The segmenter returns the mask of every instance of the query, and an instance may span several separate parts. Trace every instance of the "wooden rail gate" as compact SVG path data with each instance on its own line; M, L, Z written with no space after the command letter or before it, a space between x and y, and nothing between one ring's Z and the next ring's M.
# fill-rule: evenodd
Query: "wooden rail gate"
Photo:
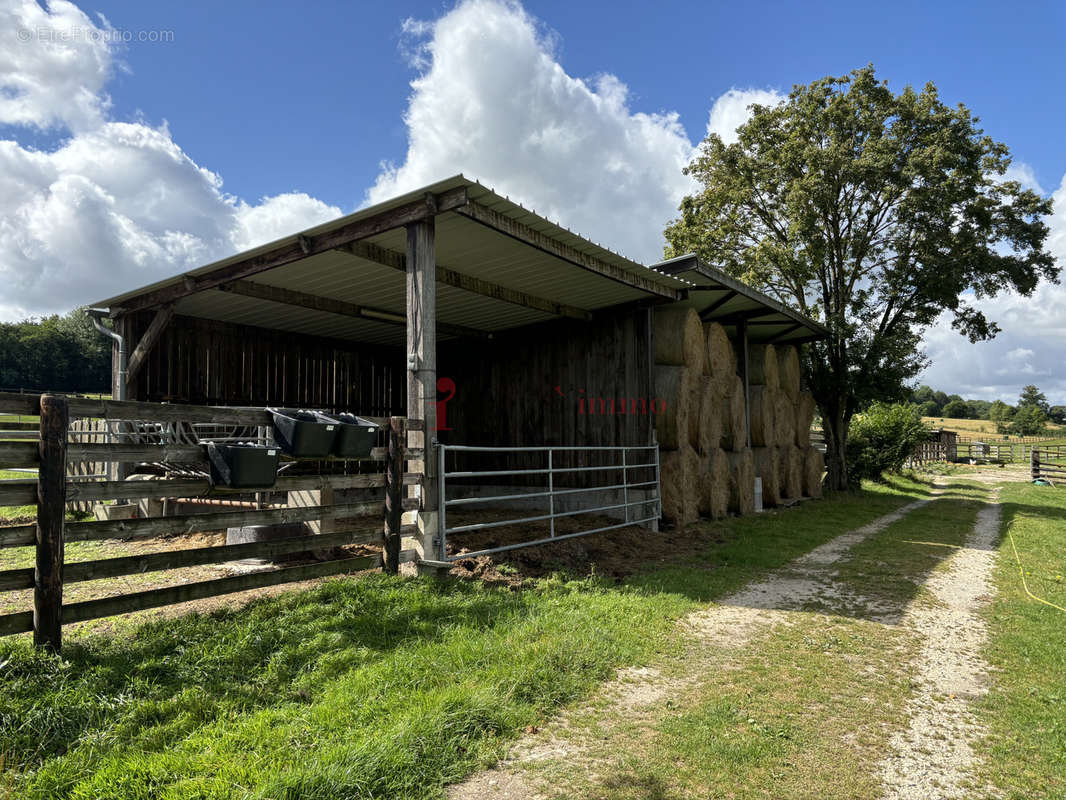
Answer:
M0 414L40 416L36 440L0 435L0 469L37 468L36 480L0 480L0 506L36 506L36 523L0 528L0 548L35 547L35 567L0 570L0 591L33 589L33 609L0 615L0 636L32 631L36 645L59 651L62 625L246 590L374 568L396 573L400 562L417 560L416 550L401 550L401 537L417 535L417 525L403 525L403 512L418 511L420 499L405 494L422 494L404 488L420 486L422 469L423 451L407 447L408 431L424 431L424 422L400 417L364 417L383 427L385 441L364 459L317 458L290 465L311 473L288 475L282 472L268 494L299 492L315 501L294 506L265 503L253 490L214 487L206 474L203 449L191 435L175 443L174 430L195 431L196 426L228 426L239 433L270 426L272 419L266 408L211 407L0 393ZM334 553L331 559L71 603L63 603L63 586L68 583L312 551ZM178 536L248 525L306 522L320 521L322 532L273 540L164 551L88 561L65 562L64 544L72 542ZM73 522L65 520L69 506L110 500L169 500L185 498L241 499L219 512ZM101 420L119 433L103 443L69 435L71 430L99 429L79 420ZM155 465L157 480L115 480L119 469L130 463ZM381 488L381 499L367 502L333 502L334 491ZM353 557L336 548L357 544L382 547L380 555ZM384 471L363 473L361 462L377 462ZM95 464L88 475L69 466L81 463ZM113 464L107 478L93 471Z

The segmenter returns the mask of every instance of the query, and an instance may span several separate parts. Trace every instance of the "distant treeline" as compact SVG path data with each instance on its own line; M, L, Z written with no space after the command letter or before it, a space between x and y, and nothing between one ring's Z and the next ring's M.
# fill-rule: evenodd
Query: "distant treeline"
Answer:
M92 393L109 391L111 382L111 341L95 329L89 316L83 308L62 316L54 315L38 320L30 320L14 323L0 323L0 389Z
M1034 385L1024 386L1017 404L1013 406L1002 401L964 400L961 396L934 390L926 385L921 385L911 393L910 402L918 409L922 416L961 419L983 419L995 422L999 432L1020 435L1037 435L1043 432L1048 421L1060 424L1066 423L1066 405L1049 405L1045 395Z

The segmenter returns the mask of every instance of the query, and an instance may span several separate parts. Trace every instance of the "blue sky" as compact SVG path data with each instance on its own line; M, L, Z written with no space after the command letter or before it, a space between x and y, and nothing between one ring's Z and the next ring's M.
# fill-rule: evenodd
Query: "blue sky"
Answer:
M558 35L557 57L569 74L583 78L610 71L628 85L635 111L676 111L692 139L702 137L712 101L731 87L780 89L872 63L896 87L935 81L946 102L964 102L982 118L988 134L1008 143L1017 157L1031 166L1042 187L1054 187L1066 170L1066 154L1061 144L1066 118L1062 94L1062 53L1066 48L1066 3L951 3L766 3L758 13L749 4L688 2L640 3L527 2L524 7ZM109 87L118 119L142 113L150 124L168 120L173 136L196 161L223 172L226 190L248 199L298 189L346 209L360 203L382 160L402 161L408 134L402 120L414 72L403 55L402 21L436 19L450 5L437 2L349 3L314 2L300 5L254 2L164 4L100 0L80 4L85 11L103 13L115 27L130 30L174 30L174 44L131 44L125 57L131 71L117 75Z
M969 105L990 135L1008 144L1016 160L1013 176L1057 199L1049 247L1066 263L1066 105L1063 100L1066 4L916 3L594 3L476 0L442 3L173 3L0 0L0 286L0 320L64 311L280 236L457 172L475 177L575 230L647 264L661 254L662 230L693 183L680 172L709 129L730 138L752 102L775 102L792 86L873 63L894 89L935 81L945 102ZM930 383L965 396L1013 399L1023 383L1036 382L1057 402L1066 402L1066 369L1060 355L1066 324L1066 288L1042 285L1033 300L1007 295L978 303L1005 330L994 342L971 346L941 322L926 333Z

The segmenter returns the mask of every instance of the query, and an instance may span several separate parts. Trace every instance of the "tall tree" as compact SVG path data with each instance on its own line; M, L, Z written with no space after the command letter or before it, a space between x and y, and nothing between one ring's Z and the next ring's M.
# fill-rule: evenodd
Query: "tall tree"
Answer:
M753 106L751 119L737 130L738 140L730 145L711 133L686 171L703 189L682 201L679 218L666 229L667 257L694 251L705 260L764 289L828 326L830 338L810 346L804 366L822 416L826 436L830 486L847 486L846 442L852 414L873 400L904 398L903 382L914 377L926 362L919 346L922 331L946 311L956 329L974 341L993 337L999 328L963 297L969 291L982 298L1009 289L1028 296L1042 278L1057 280L1058 266L1044 248L1051 202L1003 177L1011 161L1007 147L984 135L968 108L945 106L932 83L919 92L909 87L895 95L869 66L842 77L828 77L794 89L785 102L775 106Z
M1019 397L1018 408L1030 407L1035 407L1047 414L1049 410L1049 406L1045 394L1039 390L1037 386L1033 385L1025 385L1022 390Z

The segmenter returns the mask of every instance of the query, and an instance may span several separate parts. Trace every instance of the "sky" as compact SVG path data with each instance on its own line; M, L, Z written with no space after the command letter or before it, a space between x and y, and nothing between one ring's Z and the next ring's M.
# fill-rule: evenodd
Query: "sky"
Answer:
M1066 3L761 3L499 2L283 3L247 2L164 4L102 0L73 3L0 0L0 320L64 311L196 266L459 172L476 179L616 251L649 264L661 257L663 229L693 185L681 171L708 130L730 138L752 102L775 102L793 86L872 63L893 89L934 81L946 103L965 103L1016 158L1011 174L1057 202L1049 248L1066 264L1066 105L1061 101L1066 47ZM1066 331L1066 287L1046 284L1031 299L1007 295L977 301L1004 330L991 342L971 345L942 322L925 333L926 352L932 363L921 380L963 397L1015 399L1023 384L1036 382L1054 402L1066 403L1066 362L1059 356Z

